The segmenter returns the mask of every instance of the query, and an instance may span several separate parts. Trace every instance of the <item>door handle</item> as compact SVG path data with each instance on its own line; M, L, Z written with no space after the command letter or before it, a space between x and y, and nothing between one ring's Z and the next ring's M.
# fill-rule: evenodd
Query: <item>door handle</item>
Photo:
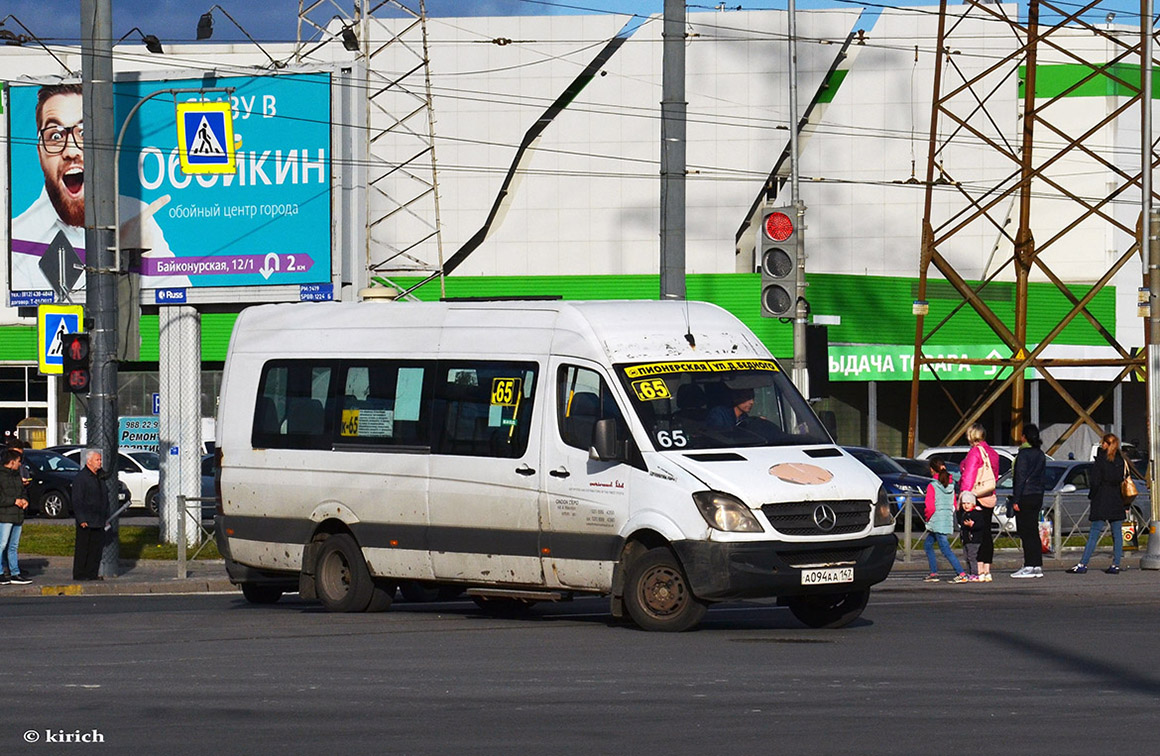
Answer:
M570 476L570 472L562 466L560 468L550 471L549 474L550 475L557 478L566 478Z
M524 464L515 470L516 473L525 476L529 476L534 475L536 471L532 468L525 464Z

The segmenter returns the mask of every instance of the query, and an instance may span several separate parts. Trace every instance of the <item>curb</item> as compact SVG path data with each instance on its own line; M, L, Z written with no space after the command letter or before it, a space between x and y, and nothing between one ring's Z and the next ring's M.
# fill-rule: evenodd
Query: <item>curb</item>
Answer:
M0 597L79 596L150 594L172 594L240 592L239 588L231 584L228 579L187 578L164 581L119 581L115 578L107 580L81 583L74 583L16 586L0 586Z

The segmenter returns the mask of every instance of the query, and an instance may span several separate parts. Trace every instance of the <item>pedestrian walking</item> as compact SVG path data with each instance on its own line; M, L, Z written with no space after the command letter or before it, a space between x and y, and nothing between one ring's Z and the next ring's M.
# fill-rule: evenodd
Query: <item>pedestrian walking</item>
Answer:
M1120 443L1117 435L1109 433L1104 435L1089 474L1089 498L1091 502L1089 513L1091 526L1083 555L1079 563L1066 571L1073 574L1087 573L1087 566L1106 525L1111 527L1113 540L1113 563L1104 571L1110 574L1119 574L1123 550L1121 522L1125 519L1128 503L1124 501L1121 487L1129 472L1128 465L1120 450Z
M106 486L106 477L102 468L102 453L97 450L88 450L85 455L85 464L74 479L71 488L73 510L76 523L76 536L73 569L73 580L98 580L100 561L104 537L104 529L108 512L108 490Z
M963 549L968 582L979 582L978 556L984 531L989 532L989 521L984 520L975 501L961 500L961 506L956 511L956 517L960 526L960 537Z
M2 569L0 584L26 585L32 582L19 570L18 549L25 514L28 504L22 477L20 473L21 453L17 450L8 448L0 452L0 565Z
M1014 462L1013 487L1011 506L1016 522L1016 530L1021 542L1024 556L1023 567L1011 574L1012 579L1042 578L1042 546L1039 535L1039 516L1043 503L1046 457L1041 448L1042 442L1037 424L1026 424L1023 430L1021 447Z
M941 458L934 456L928 461L934 481L927 485L925 503L926 535L923 543L930 569L926 582L939 582L937 562L934 547L936 543L956 575L951 582L958 583L968 582L967 575L949 545L948 536L954 532L955 494L954 481Z
M994 558L994 547L991 525L996 498L995 491L999 458L997 453L987 444L985 430L981 424L976 423L967 428L966 437L972 447L961 464L961 500L977 503L977 516L984 526L978 554L979 582L991 582L991 564Z

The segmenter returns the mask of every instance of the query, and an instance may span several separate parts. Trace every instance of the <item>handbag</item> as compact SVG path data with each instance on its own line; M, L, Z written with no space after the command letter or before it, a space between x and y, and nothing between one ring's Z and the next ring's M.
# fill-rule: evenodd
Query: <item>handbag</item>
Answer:
M971 492L976 498L982 507L993 508L996 503L996 478L988 455L981 447L977 447L981 454L982 464L972 488Z
M1138 495L1138 490L1129 470L1127 461L1125 458L1124 471L1125 476L1121 484L1121 496L1125 506L1129 505Z

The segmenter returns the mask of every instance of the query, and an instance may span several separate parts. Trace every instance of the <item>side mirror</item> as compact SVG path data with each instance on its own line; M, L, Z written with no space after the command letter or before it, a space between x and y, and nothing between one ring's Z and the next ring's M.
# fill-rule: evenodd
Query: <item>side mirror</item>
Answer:
M618 436L618 425L615 419L610 418L597 421L594 426L591 446L589 453L589 459L597 461L623 461L625 457L622 440Z
M1065 484L1060 490L1061 493L1073 493L1077 491L1077 487L1073 484Z

